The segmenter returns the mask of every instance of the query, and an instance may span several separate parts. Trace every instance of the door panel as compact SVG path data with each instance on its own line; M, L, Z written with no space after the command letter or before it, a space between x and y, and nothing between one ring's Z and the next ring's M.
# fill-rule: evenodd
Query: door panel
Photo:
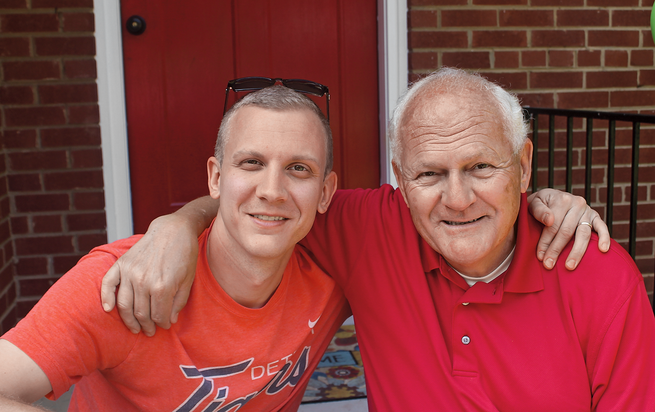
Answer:
M226 82L232 78L254 76L309 79L328 85L331 93L330 111L335 147L335 171L339 174L340 188L375 187L379 182L376 1L370 0L353 2L346 0L257 0L185 2L181 0L122 0L121 7L123 26L130 15L139 15L146 20L146 32L135 37L123 29L123 39L131 182L135 232L143 232L154 217L171 212L192 199L207 194L205 161L212 155L217 131L221 121ZM324 111L324 98L315 100Z

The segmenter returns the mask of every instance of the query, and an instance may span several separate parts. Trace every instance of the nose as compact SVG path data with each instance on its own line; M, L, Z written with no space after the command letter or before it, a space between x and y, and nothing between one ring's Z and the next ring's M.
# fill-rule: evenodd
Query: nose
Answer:
M258 197L272 203L283 201L287 199L287 192L285 184L285 175L271 168L269 168L261 173L261 179L258 184L256 193Z
M441 201L444 206L456 211L463 211L476 201L476 197L475 192L466 178L459 173L455 172L448 175L448 178L444 180L441 196Z

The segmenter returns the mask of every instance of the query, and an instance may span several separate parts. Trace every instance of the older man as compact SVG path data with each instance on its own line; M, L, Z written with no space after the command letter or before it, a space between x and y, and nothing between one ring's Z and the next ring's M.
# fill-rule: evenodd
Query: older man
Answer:
M336 188L336 175L331 170L331 133L325 117L310 99L285 87L277 86L249 94L229 111L220 129L215 155L207 163L209 194L221 199L222 205L211 225L198 240L198 268L187 308L175 326L150 339L130 333L116 313L104 313L99 304L101 278L113 263L137 241L136 237L96 248L53 286L28 316L0 339L0 410L34 410L31 406L12 401L31 402L49 393L57 398L75 384L70 410L99 411L200 411L229 412L245 407L254 411L296 411L312 372L338 327L351 315L342 291L296 244L310 230L317 212L325 213Z
M401 189L338 191L327 214L318 217L312 230L303 241L319 264L342 285L354 313L365 368L370 409L387 411L452 410L474 411L515 410L654 410L655 356L650 348L655 337L655 324L641 277L633 262L616 243L606 255L592 249L573 274L559 260L550 271L542 267L534 253L542 226L528 214L526 197L532 152L517 99L481 77L446 68L415 84L399 104L393 122L394 168Z

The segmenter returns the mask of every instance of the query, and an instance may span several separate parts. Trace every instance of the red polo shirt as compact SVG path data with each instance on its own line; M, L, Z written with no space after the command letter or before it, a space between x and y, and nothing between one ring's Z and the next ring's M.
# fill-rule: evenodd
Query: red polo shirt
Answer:
M628 254L614 242L608 254L599 253L595 235L579 268L573 272L564 269L564 259L560 259L553 270L547 272L535 256L541 225L528 215L524 196L519 219L516 251L510 269L489 284L479 283L471 287L435 252L418 236L401 194L388 186L375 190L341 191L336 195L328 213L317 218L313 230L303 242L312 250L317 262L341 284L352 307L365 368L370 411L464 410L469 411L518 411L655 410L655 320L647 298L642 277Z

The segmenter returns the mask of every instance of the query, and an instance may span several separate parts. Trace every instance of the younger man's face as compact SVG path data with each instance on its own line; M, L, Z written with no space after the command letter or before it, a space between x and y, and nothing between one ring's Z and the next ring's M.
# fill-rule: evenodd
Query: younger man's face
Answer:
M220 207L215 226L223 226L222 235L223 246L245 253L248 257L271 259L289 257L296 243L308 233L313 224L316 212L325 213L336 188L336 176L333 171L326 177L324 173L326 162L326 139L323 127L318 117L308 110L275 111L247 105L237 111L232 119L231 129L226 143L222 165L213 157L208 160L209 185L211 197L220 198Z

